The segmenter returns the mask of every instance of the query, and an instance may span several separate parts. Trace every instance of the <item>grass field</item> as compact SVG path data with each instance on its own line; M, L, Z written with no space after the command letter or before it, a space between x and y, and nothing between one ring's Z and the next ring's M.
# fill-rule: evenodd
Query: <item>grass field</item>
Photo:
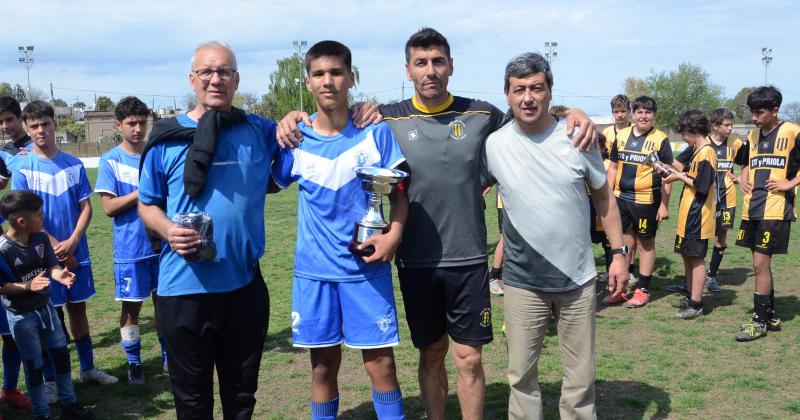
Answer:
M784 321L784 329L752 343L737 343L732 339L740 324L748 320L752 306L753 278L749 251L730 246L718 278L724 289L719 295L705 295L706 316L693 321L671 320L670 297L663 287L684 276L682 263L672 251L675 222L674 216L661 226L658 240L658 255L653 284L653 301L643 309L609 308L598 307L597 332L597 409L599 418L702 418L769 419L800 418L800 360L798 322L800 287L796 279L800 266L800 233L794 224L789 256L774 258L778 314ZM111 221L102 212L97 196L93 200L95 215L88 233L97 293L88 305L97 365L120 378L120 383L107 387L76 385L77 397L101 418L175 418L167 376L160 373L160 352L153 328L152 305L147 303L143 311L143 353L148 383L143 388L125 385L126 361L119 343L119 304L113 300ZM308 404L310 369L307 352L291 348L290 311L295 229L296 189L269 197L265 217L267 224L267 253L260 263L271 294L270 332L265 343L254 419L309 418ZM507 418L506 344L502 332L503 298L493 297L495 341L483 349L487 380L486 419ZM341 419L374 418L369 382L358 351L346 350L340 375ZM408 418L423 418L424 412L416 379L417 352L411 345L400 294L396 286L402 343L394 350ZM558 418L558 399L562 373L555 330L550 329L540 363L540 379L547 418ZM452 364L448 359L451 383L447 418L459 418ZM487 246L491 254L497 238L496 211L486 212L490 239ZM8 419L26 417L0 402L0 413ZM77 372L77 358L72 345L73 371ZM675 216L678 193L672 199L672 212ZM97 170L89 170L93 184ZM216 413L222 417L218 400Z

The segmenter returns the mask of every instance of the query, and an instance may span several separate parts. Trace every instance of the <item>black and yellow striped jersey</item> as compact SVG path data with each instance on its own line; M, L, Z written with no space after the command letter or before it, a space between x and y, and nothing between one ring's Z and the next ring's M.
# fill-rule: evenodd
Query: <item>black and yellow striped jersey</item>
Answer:
M692 178L694 186L684 185L680 198L677 227L677 234L686 239L709 239L715 236L716 219L715 219L717 192L715 185L716 180L717 156L716 152L710 144L706 143L694 152L688 167L687 175Z
M736 184L730 178L727 174L733 174L733 170L734 164L741 166L747 166L747 143L736 137L727 137L720 144L716 144L709 135L708 139L710 146L715 150L717 158L717 175L716 182L718 207L724 209L735 208L737 204ZM693 152L691 148L687 148L676 157L676 160L680 162L687 167L693 156Z
M673 160L672 150L666 134L661 130L654 128L640 136L634 135L633 126L618 131L615 140L611 143L610 156L611 165L616 165L617 170L614 185L614 194L621 199L638 204L651 204L660 202L662 185L661 178L651 167L644 164L645 159L651 152L655 152L661 161L668 164L672 164Z
M748 142L749 180L752 184L752 192L744 195L742 218L746 220L796 220L794 207L795 193L794 189L786 192L771 192L767 190L766 183L769 179L780 180L791 179L795 177L800 166L800 145L797 141L797 137L800 132L800 126L787 122L782 122L769 133L765 135L757 128L752 130L748 136Z

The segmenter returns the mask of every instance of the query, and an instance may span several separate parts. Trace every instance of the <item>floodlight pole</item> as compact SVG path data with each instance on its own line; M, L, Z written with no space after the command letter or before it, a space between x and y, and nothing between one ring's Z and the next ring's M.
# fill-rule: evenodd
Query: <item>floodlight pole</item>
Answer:
M19 61L22 64L26 67L27 77L28 102L31 98L30 70L34 63L34 60L32 56L34 50L34 46L26 46L28 47L19 46L18 49L20 54Z
M556 49L558 45L558 42L548 41L549 42L545 42L545 48L547 52L545 53L545 57L548 62L552 65L552 63L555 59L557 57L557 53Z
M765 79L764 84L767 85L768 67L771 62L773 59L772 49L771 48L763 47L762 50L762 58L761 60L765 68Z
M304 55L304 51L307 45L307 41L293 41L293 46L296 51L296 56L298 57L299 67L299 76L298 81L299 93L300 111L303 112L303 91L304 71L303 67Z

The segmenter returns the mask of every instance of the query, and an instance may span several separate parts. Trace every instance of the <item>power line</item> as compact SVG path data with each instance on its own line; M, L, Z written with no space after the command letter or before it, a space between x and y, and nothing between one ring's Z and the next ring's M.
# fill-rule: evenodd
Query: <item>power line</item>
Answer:
M78 92L97 93L112 94L121 95L144 96L154 97L173 98L182 95L151 94L149 93L118 92L114 91L108 91L92 89L93 90L87 89L67 88L61 87L53 86L53 89L57 90Z

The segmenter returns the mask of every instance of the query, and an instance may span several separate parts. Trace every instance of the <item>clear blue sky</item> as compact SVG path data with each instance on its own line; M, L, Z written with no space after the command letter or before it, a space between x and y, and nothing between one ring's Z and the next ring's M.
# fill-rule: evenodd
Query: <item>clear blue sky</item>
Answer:
M401 98L404 80L406 98L414 92L405 77L403 46L408 36L422 26L431 26L441 31L450 41L456 69L449 86L454 94L485 99L505 109L505 99L502 93L504 66L511 57L526 51L543 51L545 41L557 41L559 54L553 64L555 102L580 107L592 114L607 114L609 98L622 90L626 76L647 77L653 71L675 70L682 61L701 66L732 97L741 87L764 84L761 47L772 47L774 59L769 68L769 82L784 91L784 103L800 101L800 6L794 1L747 2L743 1L575 1L571 2L439 0L435 2L393 1L185 1L65 2L4 0L0 49L0 82L26 84L25 67L18 62L18 45L35 45L31 84L49 93L49 83L55 86L55 96L71 103L78 99L92 104L95 92L117 99L124 93L138 95L149 104L172 105L173 94L182 108L183 96L190 91L187 82L191 52L199 42L216 38L230 43L237 54L241 76L240 90L261 95L267 91L269 74L276 68L275 60L293 54L292 41L334 39L349 45L362 75L357 91L387 101Z

